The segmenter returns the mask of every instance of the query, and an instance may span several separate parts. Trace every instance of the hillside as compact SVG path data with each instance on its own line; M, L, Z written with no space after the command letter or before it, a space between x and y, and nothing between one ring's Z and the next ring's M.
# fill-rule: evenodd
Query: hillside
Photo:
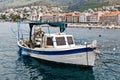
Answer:
M55 5L51 2L53 1L47 0L0 0L0 10L2 10L10 8L20 7L24 6L37 5Z
M120 3L120 0L0 0L0 10L3 10L9 8L19 7L23 6L38 5L45 5L49 6L53 5L51 6L57 5L61 5L66 7L70 10L77 10L82 11L86 9L91 8L100 7L105 5L109 5L113 4Z
M80 2L74 5L69 6L68 9L72 10L73 12L75 10L82 11L86 10L90 8L96 8L104 6L110 5L108 1L107 2L103 2L99 1L101 2L97 1L99 2L95 1L93 2L83 2L85 3Z
M83 11L90 8L96 8L104 6L117 4L120 3L120 0L65 0L67 1L63 0L53 0L58 2L62 5L67 6L69 10L75 11L75 10L79 11Z

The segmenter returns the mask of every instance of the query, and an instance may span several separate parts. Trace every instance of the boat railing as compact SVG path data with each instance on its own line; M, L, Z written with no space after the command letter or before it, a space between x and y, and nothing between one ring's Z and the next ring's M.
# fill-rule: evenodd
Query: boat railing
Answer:
M91 42L86 39L76 39L75 37L75 44L77 45L81 44L82 45L87 43L88 44Z
M19 35L21 40L22 38L22 40L26 37L28 37L29 33L30 32L24 29L20 29L20 34Z
M23 44L25 47L29 47L30 49L30 44L33 44L32 45L33 47L31 48L38 47L44 47L49 46L54 47L54 43L56 43L57 46L63 46L68 45L66 46L79 45L87 45L91 43L86 39L75 39L75 41L71 42L69 42L65 40L60 40L56 41L52 40L53 41L48 41L43 39L37 40L32 40L32 43L31 43L30 43L29 39L25 38L27 39L23 39Z
M56 42L56 44L58 43L57 42L61 44L58 44L59 46L63 46L67 45L69 46L74 45L74 43L72 44L67 42L69 41L52 41L42 40L44 41L39 41L38 43L41 43L38 45L37 42L34 41L32 41L32 48L39 47L44 47L49 46L54 47L54 42ZM28 39L25 39L21 41L20 40L20 44L25 47L30 48L30 43ZM48 43L46 42L51 43L50 45L46 44ZM66 44L66 43L67 43L68 44Z
M19 44L25 47L29 48L27 42L26 44L25 40L21 40L20 39Z

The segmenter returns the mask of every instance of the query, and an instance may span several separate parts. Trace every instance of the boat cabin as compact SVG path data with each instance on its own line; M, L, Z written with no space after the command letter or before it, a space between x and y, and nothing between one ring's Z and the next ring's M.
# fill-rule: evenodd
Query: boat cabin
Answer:
M64 32L66 27L67 27L67 24L60 22L31 22L33 23L29 23L30 32L29 35L29 42L30 46L29 44L30 47L36 46L34 47L47 48L63 48L74 47L75 45L75 41L74 43L73 36L71 35L67 35L62 33ZM43 25L46 24L53 27L59 27L60 29L60 33L58 34L50 34L49 32L49 26L48 28L48 32L49 34L45 34L45 32L41 30L42 29L38 27L37 29L37 26L38 25ZM33 26L36 26L33 28L36 28L36 29L34 29L33 35L32 32Z
M73 36L72 35L68 35L61 33L57 34L44 34L44 36L41 40L41 38L36 38L35 40L37 47L39 44L39 47L48 48L63 48L74 47L75 45L75 41L74 43Z

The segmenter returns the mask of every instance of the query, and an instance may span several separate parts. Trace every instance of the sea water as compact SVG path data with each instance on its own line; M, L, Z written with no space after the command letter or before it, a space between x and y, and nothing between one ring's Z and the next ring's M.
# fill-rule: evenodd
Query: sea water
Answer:
M75 40L82 41L80 40L84 40L90 42L93 40L97 40L100 53L99 53L95 62L95 66L92 68L83 68L79 66L70 65L51 63L42 61L32 58L19 56L17 50L18 52L17 42L16 44L17 40L15 35L11 30L12 27L15 30L13 31L17 31L17 23L3 22L1 22L0 25L0 80L120 80L120 29L93 29L89 30L88 28L67 28L66 33L74 35ZM59 31L59 28L50 28L50 33ZM22 25L24 28L25 29L29 31L29 29L25 27L29 25ZM46 31L44 32L47 32L48 28L46 27L42 29Z

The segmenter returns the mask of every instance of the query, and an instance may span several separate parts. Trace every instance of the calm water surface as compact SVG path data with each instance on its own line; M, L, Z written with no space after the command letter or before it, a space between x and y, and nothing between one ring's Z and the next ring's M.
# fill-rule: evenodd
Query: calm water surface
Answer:
M100 48L100 53L96 60L95 65L92 69L90 68L82 68L78 66L74 66L57 64L50 63L44 62L40 62L42 61L38 60L28 57L27 58L21 57L17 54L17 50L18 50L16 43L17 41L14 35L11 31L11 27L15 29L13 30L17 30L17 24L15 23L10 23L4 22L6 23L0 23L0 80L120 80L120 29L115 29L117 30L111 29L112 30L104 29L94 29L88 30L90 29L72 28L67 28L66 33L73 34L75 39L78 40L85 40L89 42L95 39L98 41L98 45ZM51 28L52 33L53 32L57 32L59 30L56 28ZM47 28L42 28L46 31L47 31ZM23 25L26 30L26 25ZM98 36L101 35L101 37Z

